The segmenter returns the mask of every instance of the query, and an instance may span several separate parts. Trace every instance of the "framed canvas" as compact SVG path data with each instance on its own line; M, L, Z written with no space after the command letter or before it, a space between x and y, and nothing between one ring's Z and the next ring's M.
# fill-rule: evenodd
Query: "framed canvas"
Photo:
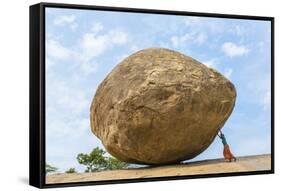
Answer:
M159 10L45 3L30 6L30 185L41 188L137 182L263 174L274 173L274 18L270 17Z

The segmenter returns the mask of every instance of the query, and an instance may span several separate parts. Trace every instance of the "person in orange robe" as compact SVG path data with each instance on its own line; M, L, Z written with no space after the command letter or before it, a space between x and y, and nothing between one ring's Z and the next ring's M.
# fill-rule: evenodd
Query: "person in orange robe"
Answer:
M230 162L233 160L234 161L236 161L236 157L233 157L235 156L231 153L229 145L228 145L225 137L223 133L220 131L218 135L222 141L224 147L223 152L223 154L224 158Z

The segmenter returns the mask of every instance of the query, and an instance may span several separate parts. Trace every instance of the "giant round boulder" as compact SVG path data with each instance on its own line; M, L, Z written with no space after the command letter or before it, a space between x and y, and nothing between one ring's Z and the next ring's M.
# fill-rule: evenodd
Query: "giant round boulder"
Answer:
M202 152L212 143L218 132L223 126L230 115L234 107L236 98L236 91L234 85L225 77L214 69L210 68L190 57L172 50L160 48L149 48L137 52L126 58L111 71L98 87L92 102L90 110L91 130L102 142L107 151L119 160L131 163L146 164L164 164L175 163L193 158Z

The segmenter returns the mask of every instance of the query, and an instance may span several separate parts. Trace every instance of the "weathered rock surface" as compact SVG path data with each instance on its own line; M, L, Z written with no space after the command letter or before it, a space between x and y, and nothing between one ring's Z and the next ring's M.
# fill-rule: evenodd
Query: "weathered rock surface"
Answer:
M120 160L133 163L152 164L158 164L175 163L184 160L190 159L201 153L211 144L220 128L221 129L233 110L236 98L236 91L234 85L221 74L214 70L189 57L177 52L171 50L159 48L148 48L135 53L128 57L115 67L99 86L97 90L91 106L91 127L92 131L102 142L108 152Z

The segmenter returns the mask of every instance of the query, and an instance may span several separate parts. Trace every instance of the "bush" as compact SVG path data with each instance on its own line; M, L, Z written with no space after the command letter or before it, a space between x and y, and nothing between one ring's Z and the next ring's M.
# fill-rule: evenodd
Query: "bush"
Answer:
M70 168L66 171L64 172L66 173L76 173L76 172L75 168Z

